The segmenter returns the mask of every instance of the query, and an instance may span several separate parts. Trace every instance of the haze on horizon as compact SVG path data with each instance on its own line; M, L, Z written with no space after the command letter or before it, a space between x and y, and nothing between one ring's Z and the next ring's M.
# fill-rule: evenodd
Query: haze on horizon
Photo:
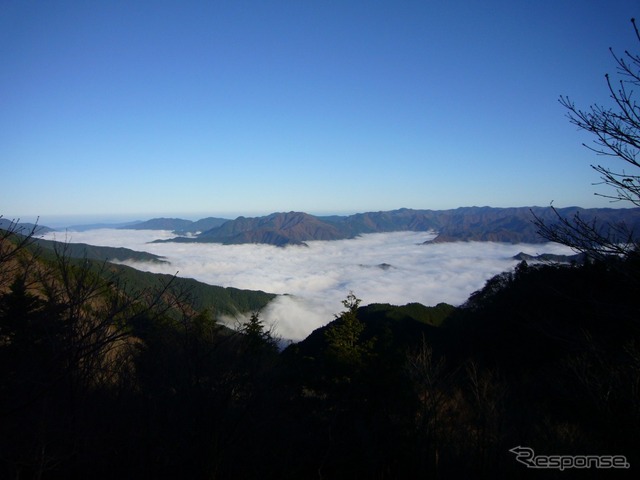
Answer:
M570 2L545 0L538 2L492 0L441 2L117 2L4 2L0 10L0 159L3 175L0 215L30 221L66 217L96 221L100 218L148 219L155 216L230 217L296 210L312 213L349 213L407 208L444 209L476 205L499 207L545 205L594 207L611 205L593 194L597 177L588 164L599 161L580 144L592 140L569 123L556 99L567 94L581 106L609 101L603 74L616 70L608 48L620 53L635 44L630 18L638 14L638 2L628 0Z

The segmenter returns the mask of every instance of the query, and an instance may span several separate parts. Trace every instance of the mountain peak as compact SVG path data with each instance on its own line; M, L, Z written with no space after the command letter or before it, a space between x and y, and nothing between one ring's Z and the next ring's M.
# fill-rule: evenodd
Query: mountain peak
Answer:
M216 226L187 241L233 244L238 243L264 243L281 246L304 243L308 241L352 238L360 234L399 231L438 232L438 237L432 242L471 241L488 241L512 243L539 243L547 241L538 235L532 211L539 218L552 224L557 221L557 214L549 207L525 207L499 208L474 206L448 210L415 210L404 208L398 210L360 213L347 216L318 217L304 212L275 212L263 217L239 217ZM640 208L628 209L579 209L581 218L588 221L596 218L601 225L615 225L623 222L635 231L640 232ZM555 210L563 217L570 218L578 211L574 206Z

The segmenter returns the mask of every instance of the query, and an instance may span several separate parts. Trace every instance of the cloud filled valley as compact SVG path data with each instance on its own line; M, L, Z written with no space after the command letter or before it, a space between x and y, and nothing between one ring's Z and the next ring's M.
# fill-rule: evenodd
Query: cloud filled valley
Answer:
M519 252L535 255L543 253L566 254L574 253L566 247L554 244L507 244L487 242L468 242L423 244L435 235L424 232L402 232L369 234L347 240L308 242L308 246L289 246L285 248L259 244L232 245L189 243L147 243L154 240L175 237L171 231L98 229L81 232L53 233L45 235L47 239L104 246L123 247L164 256L171 263L161 264L126 262L131 266L149 272L176 274L214 285L265 291L281 295L262 311L262 318L275 328L275 334L285 339L299 340L305 337L314 329L332 320L334 314L342 309L341 301L352 290L365 304L376 303L405 304L411 302L433 305L442 302L458 305L462 303L490 277L513 267L518 262L511 258ZM243 319L227 319L222 320L232 324Z

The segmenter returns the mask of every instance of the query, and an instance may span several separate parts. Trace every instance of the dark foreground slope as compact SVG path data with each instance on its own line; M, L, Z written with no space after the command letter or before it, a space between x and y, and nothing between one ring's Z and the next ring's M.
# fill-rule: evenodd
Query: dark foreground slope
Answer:
M475 293L463 307L446 311L443 323L437 327L415 321L389 308L383 320L367 307L357 310L362 329L355 329L357 341L336 346L330 330L343 328L341 318L283 353L296 389L300 417L282 418L280 422L297 421L317 434L304 439L309 443L293 446L327 478L374 477L405 478L527 478L531 472L509 450L518 446L530 447L538 454L568 454L625 455L624 461L637 468L640 444L636 433L640 423L640 392L634 387L640 380L640 278L637 260L567 267L521 265L515 270L492 278L482 290ZM596 476L603 472L594 469L562 472L563 476ZM547 471L552 478L561 472ZM608 470L607 474L630 472Z
M349 296L334 321L280 353L257 315L238 334L221 328L207 312L188 302L167 276L162 278L157 289L144 288L146 279L105 277L88 262L55 264L51 271L27 254L14 263L0 244L0 340L0 476L4 478L189 478L193 479L510 478L530 478L533 471L517 461L510 450L519 446L533 449L537 455L617 455L632 468L618 471L589 469L544 472L551 478L617 477L637 474L640 448L637 432L640 427L640 263L636 258L571 266L525 265L492 278L461 307L409 305L360 305L355 296ZM118 282L135 283L139 287L121 291Z

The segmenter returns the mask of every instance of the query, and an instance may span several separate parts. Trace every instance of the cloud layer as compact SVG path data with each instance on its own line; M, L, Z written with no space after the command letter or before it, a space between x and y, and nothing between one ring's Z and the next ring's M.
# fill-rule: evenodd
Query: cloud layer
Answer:
M533 255L544 253L571 254L570 249L556 244L516 245L482 242L425 244L434 235L426 232L401 232L365 235L349 240L308 242L308 247L292 246L281 248L268 245L183 244L173 243L149 244L154 239L174 237L171 232L101 229L55 235L55 239L98 245L129 248L168 257L169 265L127 262L127 264L146 271L175 274L199 280L209 284L257 290L289 295L280 297L265 308L261 316L267 323L275 326L276 334L287 339L300 340L316 328L332 320L334 314L342 309L341 301L351 290L366 304L377 303L405 304L413 301L428 305L444 302L456 305L464 302L471 293L482 287L487 279L514 266L517 262L510 258L521 251Z

